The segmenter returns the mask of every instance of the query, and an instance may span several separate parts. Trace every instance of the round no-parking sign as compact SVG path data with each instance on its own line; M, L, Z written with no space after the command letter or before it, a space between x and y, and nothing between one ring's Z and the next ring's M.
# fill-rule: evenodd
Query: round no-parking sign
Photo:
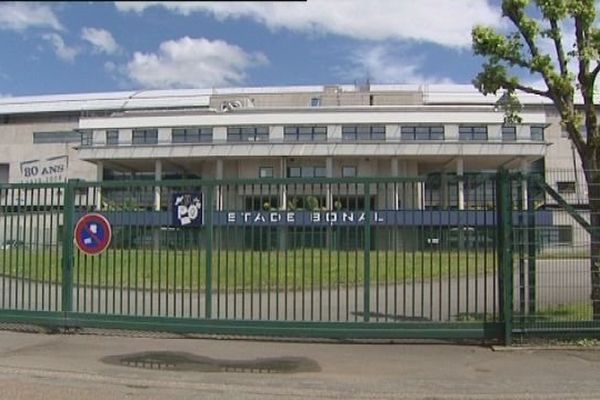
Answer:
M78 248L84 253L90 255L97 255L104 251L110 244L112 232L110 224L106 217L100 214L94 213L90 213L81 217L76 224L74 231L75 242Z

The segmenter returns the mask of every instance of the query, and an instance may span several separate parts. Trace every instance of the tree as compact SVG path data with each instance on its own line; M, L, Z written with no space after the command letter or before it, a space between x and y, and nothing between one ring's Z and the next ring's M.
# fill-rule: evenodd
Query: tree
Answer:
M562 124L580 157L588 189L590 211L591 241L590 246L591 296L594 319L600 319L600 136L594 94L596 80L600 69L600 31L596 24L596 0L502 0L502 15L509 20L514 30L509 33L498 32L489 27L477 26L472 30L473 51L486 59L482 70L472 83L484 94L495 93L503 90L508 97L506 119L510 122L519 122L518 112L519 106L514 95L516 91L538 95L550 99L560 114ZM519 70L528 72L542 78L544 84L542 89L525 83L515 75ZM575 95L580 93L582 101L575 102Z

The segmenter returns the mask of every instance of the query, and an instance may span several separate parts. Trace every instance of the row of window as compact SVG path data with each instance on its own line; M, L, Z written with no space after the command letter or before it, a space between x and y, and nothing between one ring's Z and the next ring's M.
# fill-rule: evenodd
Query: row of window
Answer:
M284 126L284 142L327 142L327 126ZM386 137L385 125L357 125L355 126L342 126L342 141L383 141ZM434 141L445 140L444 125L414 125L416 126L401 126L401 140L408 141ZM267 142L269 138L269 126L247 126L245 127L227 127L227 142ZM171 137L172 143L205 143L213 141L213 129L209 127L191 127L189 128L176 128L172 129ZM488 127L484 125L480 126L461 126L459 128L459 141L488 141ZM152 128L150 129L134 129L132 133L132 144L158 144L158 129ZM34 143L50 143L54 139L63 141L72 139L67 134L59 135L54 138L48 137L48 132L35 132L34 137ZM516 126L502 126L502 141L516 141ZM544 141L544 126L530 126L531 141ZM106 130L106 145L119 145L119 130ZM81 137L82 145L92 145L92 140L91 132L86 132Z
M286 171L286 176L289 178L315 178L326 177L326 168L322 166L303 166L301 167L288 167ZM259 167L259 178L274 178L274 168L270 166L266 166L264 167ZM357 177L357 166L342 166L342 177Z

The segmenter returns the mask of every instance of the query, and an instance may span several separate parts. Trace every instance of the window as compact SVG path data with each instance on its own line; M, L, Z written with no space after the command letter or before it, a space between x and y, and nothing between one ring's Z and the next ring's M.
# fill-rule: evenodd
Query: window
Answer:
M503 125L502 128L502 141L516 141L516 127L514 126L507 126Z
M385 126L381 125L360 125L356 126L342 126L342 140L347 141L356 141L381 140L385 140Z
M81 141L81 135L79 132L71 131L57 131L53 132L33 132L33 144L56 143L76 143Z
M572 244L573 238L573 227L569 225L562 225L557 227L558 231L558 242L564 244Z
M119 131L117 130L107 130L106 133L106 144L109 145L118 145L119 143Z
M459 140L487 141L488 139L488 133L487 126L459 126Z
M343 166L342 169L342 177L356 177L357 175L357 170L356 166Z
M134 129L132 136L132 144L157 144L158 140L158 129Z
M326 177L326 168L321 166L305 166L301 167L287 167L287 176L290 178L300 178L298 177L307 178L313 178Z
M289 178L297 178L301 176L301 168L299 167L288 167L288 174L287 174Z
M284 126L284 141L299 141L303 142L318 141L327 141L327 130L326 126Z
M191 143L208 142L212 142L213 135L213 131L211 127L204 127L200 128L174 128L172 131L172 143Z
M93 132L89 131L83 131L85 132L81 132L81 146L91 146L93 143Z
M403 126L401 129L401 140L444 140L444 126Z
M269 128L266 126L249 126L245 127L227 127L227 142L237 142L260 141L268 141L269 137Z
M274 174L273 171L273 167L259 167L259 178L273 178Z
M0 184L5 184L9 182L9 170L10 172L9 164L0 164Z
M319 97L312 97L310 103L311 107L319 107L321 104L321 98Z
M530 129L530 137L532 141L544 141L544 126L531 126Z
M575 182L571 181L563 181L561 182L556 182L557 186L557 189L559 193L568 194L572 194L576 193L576 187Z

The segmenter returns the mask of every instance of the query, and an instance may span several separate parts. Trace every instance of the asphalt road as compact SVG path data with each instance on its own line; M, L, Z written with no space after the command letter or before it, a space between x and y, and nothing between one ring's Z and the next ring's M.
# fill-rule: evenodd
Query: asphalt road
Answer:
M436 344L349 344L301 343L136 337L122 337L95 335L52 335L0 332L0 399L88 400L109 399L389 399L598 399L600 391L600 351L533 351L495 352L486 347ZM108 364L102 361L108 356L121 356L151 351L178 352L225 362L254 360L267 358L286 359L301 357L309 360L319 368L310 372L288 373L259 373L248 370L233 372L206 372L195 370L154 369Z

